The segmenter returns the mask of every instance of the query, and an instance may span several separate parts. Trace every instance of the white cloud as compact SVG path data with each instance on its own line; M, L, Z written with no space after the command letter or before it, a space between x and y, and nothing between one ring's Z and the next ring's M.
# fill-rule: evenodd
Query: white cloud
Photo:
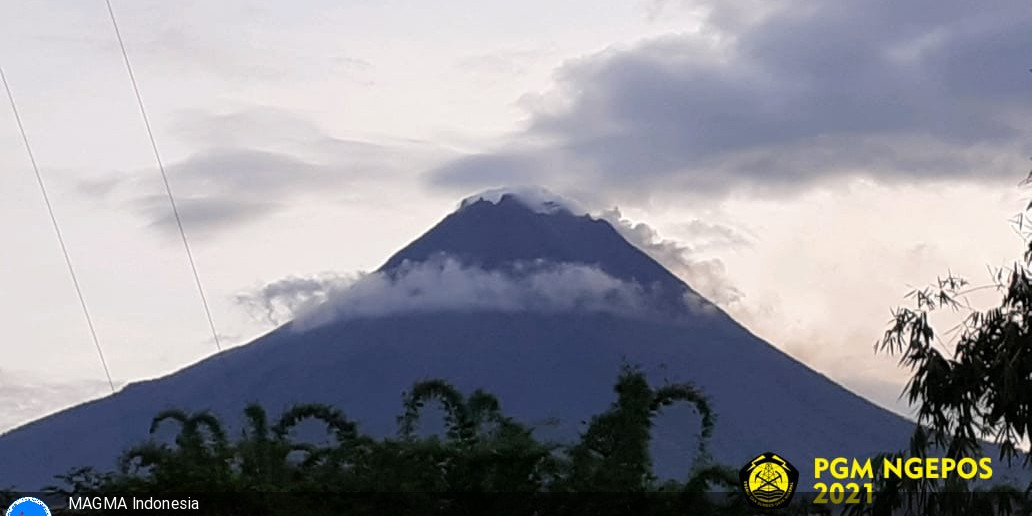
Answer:
M612 313L633 317L648 317L658 301L641 285L616 279L594 266L537 262L523 262L514 265L513 272L491 271L464 264L450 257L441 256L427 262L415 263L407 262L391 273L377 272L348 276L325 274L309 277L290 277L270 283L250 293L238 295L238 302L264 321L278 324L293 318L297 329L305 330L335 321L407 313L493 311L551 313L575 310ZM697 305L686 301L686 309Z
M704 297L720 306L725 307L739 302L743 296L742 292L734 285L728 276L723 261L717 258L707 258L699 256L697 246L661 237L655 229L643 222L633 222L624 218L619 208L614 207L599 214L599 218L607 221L628 241L646 253L685 282ZM704 222L696 219L689 223L688 230L698 237L703 247L728 247L748 245L748 241L743 235L732 228L722 225Z
M1 369L0 374L0 405L3 409L0 413L0 432L5 432L47 414L53 413L90 399L98 398L110 394L109 385L104 380L75 380L53 381L38 373Z
M251 291L236 295L236 302L244 307L253 318L270 325L278 325L288 322L297 313L326 302L330 292L345 289L356 281L360 276L346 276L331 272L327 272L309 276L290 276L271 282Z
M514 275L467 266L449 257L442 257L421 263L407 263L391 275L380 273L367 274L352 284L329 292L325 303L297 314L298 328L305 329L343 319L374 317L400 313L503 311L508 312L557 312L577 310L617 313L625 315L644 315L649 305L646 292L639 286L616 279L596 268L582 265L529 263L519 264Z

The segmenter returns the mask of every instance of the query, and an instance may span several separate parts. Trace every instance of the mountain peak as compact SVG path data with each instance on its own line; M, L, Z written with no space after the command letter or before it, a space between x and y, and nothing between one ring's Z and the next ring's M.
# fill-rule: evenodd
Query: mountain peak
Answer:
M543 187L537 186L519 186L515 187L505 187L490 189L467 197L462 200L457 211L461 211L467 207L482 201L497 205L505 200L518 202L536 213L551 214L562 211L578 215L584 215L588 213L574 200L558 195Z
M596 268L615 279L639 285L662 300L676 302L678 307L690 288L644 252L631 244L607 221L594 218L578 209L576 204L542 188L530 189L502 189L492 190L464 199L458 210L450 214L423 235L393 255L379 270L389 275L403 272L406 265L425 263L446 256L465 266L517 275L522 271L555 265L580 265Z

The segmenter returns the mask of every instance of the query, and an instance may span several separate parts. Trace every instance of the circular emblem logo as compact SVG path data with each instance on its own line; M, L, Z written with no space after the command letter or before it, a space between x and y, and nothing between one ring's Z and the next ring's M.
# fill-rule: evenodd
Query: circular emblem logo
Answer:
M797 486L799 472L788 461L773 453L767 452L757 457L740 470L739 477L744 492L749 502L756 507L764 509L775 509L783 507L789 504Z
M6 511L5 516L51 516L51 512L44 502L34 497L24 497L15 501Z

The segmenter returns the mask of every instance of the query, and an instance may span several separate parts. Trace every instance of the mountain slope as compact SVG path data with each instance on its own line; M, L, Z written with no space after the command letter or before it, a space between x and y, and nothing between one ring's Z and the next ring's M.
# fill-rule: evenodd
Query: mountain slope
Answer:
M713 445L714 458L735 466L763 451L775 451L795 461L806 479L815 455L865 456L905 446L912 424L853 394L749 333L719 310L692 311L684 300L696 295L690 288L625 240L609 224L556 207L542 211L513 195L494 200L472 200L385 262L380 273L400 282L411 264L428 263L443 254L473 267L515 276L527 273L524 264L577 264L596 268L621 281L637 284L660 300L660 310L645 318L590 310L551 311L464 309L391 313L376 317L341 318L313 327L288 324L244 346L218 354L163 378L130 385L117 394L33 422L0 437L0 485L38 487L74 465L114 466L115 456L129 445L146 439L150 419L163 408L210 409L235 421L247 403L258 401L274 413L296 402L325 402L339 406L366 431L381 435L393 433L402 392L418 379L445 378L466 391L481 387L498 394L506 411L524 421L537 422L543 435L563 439L574 438L588 417L605 409L614 396L610 389L623 363L639 364L654 381L694 381L710 395L718 418ZM674 408L658 425L654 452L657 471L664 477L683 477L694 450L698 419L689 409Z
M403 261L424 262L436 254L444 253L485 269L500 269L514 262L544 259L551 262L595 265L613 277L646 285L657 284L682 290L687 288L682 282L643 252L626 242L608 222L585 215L577 215L563 208L550 213L540 213L525 205L516 197L509 195L501 198L497 203L481 200L466 203L456 212L449 215L425 234L390 257L380 270L387 271L396 270Z

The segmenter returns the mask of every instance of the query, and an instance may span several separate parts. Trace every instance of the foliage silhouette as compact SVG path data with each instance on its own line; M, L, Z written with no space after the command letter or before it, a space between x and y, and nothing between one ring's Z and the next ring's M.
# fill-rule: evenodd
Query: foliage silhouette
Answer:
M891 325L876 345L876 350L898 356L900 365L912 371L904 392L910 404L917 407L918 424L911 439L909 455L923 457L933 453L957 459L982 453L985 440L999 445L999 457L1009 464L1016 460L1027 467L1031 456L1020 449L1032 435L1032 266L1031 202L1013 222L1027 245L1022 259L1009 268L993 271L991 284L971 288L968 280L949 272L932 285L906 294L912 304L894 309ZM853 508L852 514L886 514L893 510L929 515L972 514L1031 514L1032 483L1025 492L1007 487L978 486L973 490L967 482L906 481L879 479L879 499L873 506ZM975 309L970 295L989 289L1001 294L997 305L983 310ZM961 322L946 332L937 332L931 320L943 310L963 317ZM1029 185L1032 174L1022 184Z
M288 410L273 425L262 407L250 404L244 411L244 426L238 438L230 440L222 423L211 414L168 410L156 415L150 429L153 435L172 422L179 426L172 445L152 439L126 451L116 472L102 474L89 469L76 470L60 477L64 485L48 491L61 496L140 493L249 494L247 503L234 496L233 502L205 509L212 514L247 514L297 511L298 498L283 494L316 493L339 495L306 498L307 509L320 513L378 511L426 514L507 514L530 508L541 514L615 514L644 509L653 514L684 513L685 507L694 507L693 514L744 514L744 500L736 494L736 471L711 463L705 446L715 427L715 415L703 393L689 383L675 384L652 389L642 371L628 366L621 371L614 387L616 398L608 410L594 417L578 442L566 445L538 441L530 428L503 414L499 399L479 389L467 397L444 380L419 381L403 397L397 437L377 439L365 435L336 408L315 404L298 405ZM649 448L653 419L666 407L676 403L687 403L700 414L699 449L692 468L683 480L660 483L653 473ZM428 403L439 403L444 413L444 435L420 435L420 420ZM323 424L331 438L329 443L313 444L295 435L306 420ZM718 489L728 494L719 499L709 494Z

